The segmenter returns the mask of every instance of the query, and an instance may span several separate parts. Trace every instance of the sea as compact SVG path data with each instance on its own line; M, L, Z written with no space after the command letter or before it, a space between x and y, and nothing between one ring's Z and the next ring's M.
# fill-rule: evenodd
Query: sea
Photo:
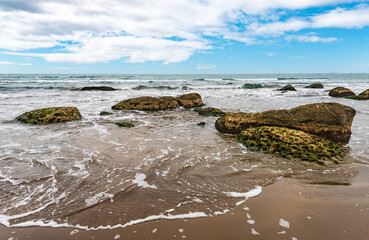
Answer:
M330 183L347 185L358 172L356 164L369 164L369 101L362 101L328 97L329 90L339 86L347 87L358 94L369 88L369 74L329 74L188 75L79 75L57 74L0 74L0 224L9 227L44 226L57 227L71 227L90 230L120 228L147 221L162 219L180 219L217 216L231 211L251 197L257 197L267 185L272 184L282 178L295 178L307 183L322 184ZM200 94L206 106L218 108L226 112L260 112L268 110L289 109L306 104L324 102L337 102L357 109L352 128L347 164L322 166L313 163L285 159L250 151L239 143L234 135L218 133L214 125L217 117L204 117L190 109L179 108L175 110L149 112L112 110L112 106L125 99L143 96L175 96L195 92ZM82 114L82 120L48 125L28 125L15 121L16 116L31 110L59 106L76 106ZM119 89L116 91L78 91L85 86L109 86ZM121 128L115 125L116 121L129 121L136 125L132 128ZM282 92L277 90L287 84L292 84L298 91ZM324 89L303 88L311 83L323 83ZM262 88L250 89L242 88L246 84L261 84ZM99 116L100 111L113 112L111 116ZM198 126L198 122L205 122L206 126Z

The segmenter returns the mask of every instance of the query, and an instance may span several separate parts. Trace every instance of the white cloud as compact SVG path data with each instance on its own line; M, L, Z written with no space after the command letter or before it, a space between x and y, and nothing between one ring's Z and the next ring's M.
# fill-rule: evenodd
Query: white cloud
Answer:
M210 64L198 64L197 67L198 70L210 70L216 68L216 65Z
M361 27L369 25L369 8L366 4L350 10L338 8L329 12L309 18L302 18L292 17L285 21L279 21L283 9L287 11L338 4L349 2L362 2L358 0L257 0L194 0L77 0L35 0L31 1L15 0L0 0L0 49L5 49L19 55L41 57L51 62L94 63L124 59L129 62L161 61L165 63L181 62L187 60L192 54L212 48L212 42L204 40L208 36L220 39L239 41L248 44L254 44L259 42L258 37L269 38L283 35L290 32L296 32L306 28L339 27ZM47 50L41 51L46 53L29 53L32 49L58 47L58 49ZM326 41L314 35L309 41Z
M30 66L34 64L30 63L21 63L18 65L25 66Z
M0 65L11 65L16 64L14 62L4 61L0 61Z
M338 39L333 37L327 38L323 38L316 36L297 35L296 35L290 35L285 37L287 38L286 39L290 41L295 40L293 41L305 42L318 43L316 42L326 43L330 43L338 40Z

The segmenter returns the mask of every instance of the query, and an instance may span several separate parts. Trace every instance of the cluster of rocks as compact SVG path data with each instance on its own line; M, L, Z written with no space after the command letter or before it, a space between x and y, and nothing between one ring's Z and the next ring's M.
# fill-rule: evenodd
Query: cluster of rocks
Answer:
M357 95L352 91L350 89L343 87L336 87L329 92L329 96L334 97L339 97L351 99L358 100L369 100L369 88L358 95Z

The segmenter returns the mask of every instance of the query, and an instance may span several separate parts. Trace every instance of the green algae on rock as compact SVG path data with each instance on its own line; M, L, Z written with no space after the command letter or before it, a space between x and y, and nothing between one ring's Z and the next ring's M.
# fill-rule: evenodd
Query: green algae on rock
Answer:
M324 86L320 83L316 83L303 87L305 88L320 89L324 88Z
M180 106L174 97L164 97L158 98L145 96L143 97L133 98L122 101L112 107L112 109L117 110L132 110L153 111L170 109L174 109Z
M204 116L213 116L220 117L225 115L226 113L222 111L221 110L216 108L209 107L207 108L196 108L193 110L199 113L199 115Z
M16 120L29 124L46 124L62 122L70 121L75 120L79 120L81 119L81 115L79 111L76 107L50 107L52 108L47 108L39 109L28 112L25 113L17 117L16 116Z
M112 87L106 86L90 86L88 87L84 87L79 90L82 91L114 91L119 90Z
M259 151L285 158L297 158L306 161L316 162L323 165L325 160L330 160L336 163L339 163L338 159L344 158L348 149L341 145L311 134L302 131L290 129L282 127L275 127L261 126L263 127L250 128L241 132L238 136L238 140L249 149L255 151Z
M336 103L316 103L301 106L288 110L272 110L259 113L230 113L218 119L215 124L218 131L225 133L237 134L246 129L254 127L265 126L274 126L285 127L303 131L338 142L346 143L349 141L351 134L351 125L356 112L356 110L348 106Z
M117 122L114 124L120 127L124 127L129 128L134 127L134 124L127 122Z
M106 116L114 114L113 113L105 111L104 111L100 112L101 117L102 116Z
M200 107L204 105L204 104L200 95L196 93L188 93L190 94L185 94L178 97L175 99L177 100L179 105L184 108L189 108Z
M296 91L296 89L291 85L287 85L285 86L280 89L277 90L281 91Z
M337 87L335 88L331 90L330 89L329 96L334 97L342 97L355 96L355 93L353 92L349 89L342 87Z

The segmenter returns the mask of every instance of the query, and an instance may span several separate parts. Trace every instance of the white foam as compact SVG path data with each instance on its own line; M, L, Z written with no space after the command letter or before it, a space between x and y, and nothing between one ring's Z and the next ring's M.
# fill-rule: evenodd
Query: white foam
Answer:
M282 235L286 234L286 231L280 231L282 232L278 232L277 234Z
M248 223L252 225L255 223L255 220L249 219L251 220L247 220Z
M254 229L252 227L251 232L253 235L260 235L260 233L259 233Z
M77 229L75 229L71 231L70 234L71 235L73 235L79 232L79 230Z
M157 228L156 228L152 230L152 233L156 233L157 232Z
M246 198L246 199L258 196L262 192L262 188L261 186L257 186L256 188L251 190L248 192L243 193L237 192L222 192L227 195L227 196L240 198L241 197Z
M110 194L105 192L101 192L93 196L86 199L85 200L86 206L88 207L96 204L108 198L112 199L114 196L114 194Z
M116 236L115 234L114 240L119 239L121 237L118 233Z
M136 184L140 187L147 188L151 188L156 189L158 188L154 185L150 185L145 181L144 180L146 179L146 175L142 173L136 173L135 179L132 180L132 183Z
M281 219L280 218L279 225L285 228L289 228L290 226L289 222L285 221L287 220Z

